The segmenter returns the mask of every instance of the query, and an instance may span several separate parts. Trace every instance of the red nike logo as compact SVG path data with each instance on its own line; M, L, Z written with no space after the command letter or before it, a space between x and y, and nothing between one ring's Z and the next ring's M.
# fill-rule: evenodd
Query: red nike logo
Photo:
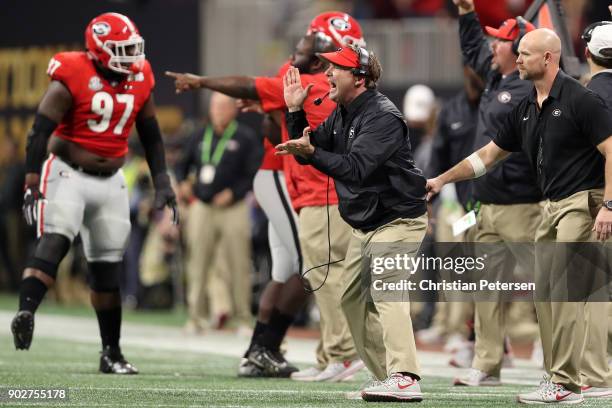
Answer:
M567 397L573 393L571 392L569 392L567 393L563 395L562 395L558 393L556 395L556 400L559 401L560 401L566 398Z
M415 383L413 382L409 383L408 383L404 385L398 383L398 388L401 389L405 389L413 385Z

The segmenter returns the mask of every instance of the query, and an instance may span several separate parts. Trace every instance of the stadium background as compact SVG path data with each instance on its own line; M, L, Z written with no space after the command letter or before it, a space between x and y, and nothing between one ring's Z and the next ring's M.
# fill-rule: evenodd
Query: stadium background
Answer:
M51 368L59 352L67 356L62 364L72 373L75 390L76 401L86 405L108 398L107 390L116 390L110 401L119 404L129 399L155 400L150 405L175 404L178 400L164 399L164 390L177 389L182 402L201 404L209 391L213 402L219 405L233 404L246 398L251 403L269 394L272 405L287 406L291 403L326 406L337 403L339 394L358 385L313 387L251 382L237 383L233 378L236 360L229 358L242 344L233 345L222 352L217 351L234 335L232 330L209 335L210 342L203 346L201 338L181 338L180 329L185 316L180 289L182 283L171 277L165 288L143 301L143 286L139 287L133 311L126 314L128 324L123 337L135 356L146 361L142 371L153 370L160 376L154 382L134 383L125 388L117 382L95 388L93 379L81 380L92 372L90 354L97 348L92 316L79 295L63 297L59 294L46 300L37 336L49 335L48 345L42 342L28 355L15 356L8 331L8 318L15 309L18 278L33 239L33 231L26 228L20 217L21 191L12 175L22 169L26 134L38 103L47 85L46 71L49 58L59 50L82 50L84 27L94 15L111 10L131 16L146 41L145 52L152 65L157 81L155 93L159 119L165 136L171 141L179 139L206 117L208 92L175 95L172 81L162 75L165 70L213 75L271 75L291 52L312 17L323 10L341 10L349 12L361 22L368 45L380 57L384 70L381 88L401 109L404 93L411 85L422 83L431 86L439 103L461 88L462 80L461 61L454 8L450 0L415 1L387 0L322 1L278 0L142 0L88 1L66 0L43 1L29 0L8 0L3 2L0 18L0 245L2 252L0 267L0 348L0 385L59 384L53 375L39 373L40 364ZM609 19L608 0L564 0L567 28L578 56L583 60L580 33L590 22ZM531 0L475 1L483 24L497 26L506 18L523 13ZM264 217L254 208L254 255L265 258ZM317 336L315 331L294 332L304 339L289 341L295 345L297 362L307 362L311 346L307 337ZM448 380L430 383L454 406L462 406L468 397L448 391ZM151 342L129 341L129 332L136 333L135 337L168 338L155 355L150 353ZM484 396L483 405L509 400L517 388L511 388ZM254 290L265 280L267 262L255 259ZM509 375L515 382L536 381L533 366ZM446 366L437 354L432 354L426 372L434 373ZM259 132L260 117L255 114L242 114L239 119ZM69 275L78 280L83 273L76 261L70 268ZM74 332L75 327L86 327L91 333ZM215 390L230 389L222 399ZM75 354L68 356L66 344L72 345ZM177 348L184 351L179 359L172 354ZM310 316L305 312L301 323L306 324ZM88 389L87 393L79 396L78 389ZM145 309L163 309L148 313ZM210 374L218 368L218 377ZM202 382L210 383L202 391Z

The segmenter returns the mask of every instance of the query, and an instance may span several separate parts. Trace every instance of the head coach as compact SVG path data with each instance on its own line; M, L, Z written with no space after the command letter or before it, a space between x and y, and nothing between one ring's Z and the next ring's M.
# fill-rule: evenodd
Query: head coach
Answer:
M416 243L413 256L424 237L427 226L425 195L425 179L414 163L406 125L399 111L388 98L375 89L381 73L381 67L376 57L363 48L346 47L335 52L319 54L317 56L331 64L326 72L330 85L329 97L339 105L326 120L312 132L308 126L302 107L310 89L310 85L302 89L298 70L291 67L284 77L284 94L288 110L287 123L291 140L276 147L280 154L293 154L301 164L309 164L335 180L341 216L354 229L345 261L346 285L342 298L342 304L358 353L370 371L381 381L362 390L362 397L367 401L392 400L422 400L418 382L420 378L408 302L367 302L361 287L361 263L363 256L370 256L376 243Z
M536 232L536 242L588 242L595 239L606 240L612 233L612 188L612 118L601 98L564 73L559 67L561 44L559 37L550 29L537 29L525 35L519 46L517 63L521 78L533 81L534 89L509 114L494 140L445 173L428 181L427 189L436 194L445 183L480 176L511 152L524 150L536 175L536 179L546 199L542 220ZM584 397L599 396L588 388L582 394L581 385L584 380L588 385L590 378L582 379L581 374L592 371L587 367L593 363L583 359L583 350L587 340L589 347L599 347L595 342L605 342L607 333L607 309L596 303L570 302L553 302L541 300L535 303L544 353L545 369L550 377L534 392L518 395L519 402L531 404L554 403L580 403ZM540 273L555 276L555 262L538 265ZM599 391L606 391L608 378L601 378L598 382Z

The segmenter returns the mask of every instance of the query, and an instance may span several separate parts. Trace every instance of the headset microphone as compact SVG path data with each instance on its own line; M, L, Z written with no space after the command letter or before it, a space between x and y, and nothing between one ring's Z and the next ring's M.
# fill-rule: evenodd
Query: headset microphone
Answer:
M314 105L318 106L322 104L323 100L329 96L330 91L329 91L321 97L320 98L316 98L313 103L314 103Z

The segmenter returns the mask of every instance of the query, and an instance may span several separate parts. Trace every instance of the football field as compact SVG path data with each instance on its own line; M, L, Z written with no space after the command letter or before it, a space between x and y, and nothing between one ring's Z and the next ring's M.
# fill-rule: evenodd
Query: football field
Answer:
M248 341L247 337L240 337L230 332L214 332L202 336L186 335L174 324L152 325L150 316L141 323L130 317L125 324L122 338L123 350L127 359L139 368L140 374L133 376L118 376L99 374L97 370L99 348L96 322L92 314L84 310L76 313L72 310L67 314L45 308L37 315L34 341L30 350L26 352L14 350L8 325L14 313L0 304L0 352L0 389L68 389L68 400L39 402L38 406L119 407L133 406L138 407L343 407L372 405L366 402L346 399L346 394L357 390L366 378L361 372L354 380L337 384L325 383L301 383L283 379L240 379L235 376L240 355ZM420 355L424 376L421 386L425 396L422 407L516 407L515 397L517 392L527 390L537 385L542 372L521 359L515 368L504 370L503 379L509 383L501 387L479 388L457 388L450 385L453 377L462 371L447 366L448 355L423 351ZM288 344L288 358L303 368L314 357L315 340L290 338ZM612 400L589 400L583 406L612 406ZM34 405L33 401L16 402L0 400L0 406L19 406Z

